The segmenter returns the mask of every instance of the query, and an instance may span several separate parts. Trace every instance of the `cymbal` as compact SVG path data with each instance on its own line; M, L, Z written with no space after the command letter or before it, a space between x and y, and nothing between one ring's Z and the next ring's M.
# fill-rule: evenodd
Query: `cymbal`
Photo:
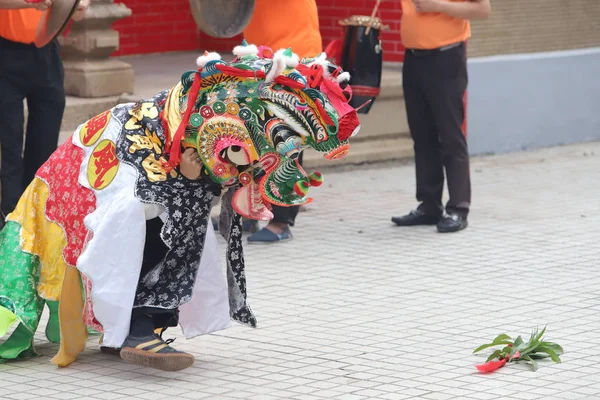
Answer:
M45 46L57 37L64 30L79 4L80 0L54 0L52 7L44 11L37 28L36 34L34 42L35 46L39 48Z
M190 0L190 6L193 17L199 29L211 36L219 38L230 38L236 36L244 30L250 21L255 8L255 0ZM274 0L278 2L283 0Z

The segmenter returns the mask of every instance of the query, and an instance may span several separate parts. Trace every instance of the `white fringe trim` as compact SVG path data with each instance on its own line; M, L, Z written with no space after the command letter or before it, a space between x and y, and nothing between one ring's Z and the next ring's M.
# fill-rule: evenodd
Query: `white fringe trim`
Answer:
M252 44L253 45L245 45L247 46L241 45L235 46L232 53L237 57L241 57L249 55L257 55L258 53L258 49L256 45Z
M214 52L209 52L211 53L206 53L203 55L197 58L196 62L197 66L201 68L205 66L207 62L215 60L221 60L221 56L218 53Z
M282 74L286 67L286 57L281 54L275 54L273 58L273 64L271 69L265 78L265 83L269 83L274 81L276 77Z
M278 55L282 56L285 60L286 66L289 68L294 68L299 64L300 60L299 56L293 52L291 57L285 55L284 52L288 50L286 49L280 49L275 53L274 57L278 56Z

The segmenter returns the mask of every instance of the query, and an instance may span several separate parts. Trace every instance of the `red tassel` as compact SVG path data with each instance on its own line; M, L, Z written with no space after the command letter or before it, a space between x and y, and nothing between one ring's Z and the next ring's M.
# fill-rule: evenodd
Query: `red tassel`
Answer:
M253 77L261 79L265 79L266 75L264 71L245 70L234 67L228 66L224 64L216 64L215 67L225 74L230 75L242 77L249 77L247 78Z
M490 373L495 371L502 367L504 367L508 360L509 359L505 358L501 360L496 360L487 362L487 363L475 365L475 366L479 372L486 373Z
M193 83L188 93L188 98L186 110L182 120L174 136L170 150L169 165L173 168L178 166L180 162L181 152L181 144L185 131L198 96L201 85L202 78L201 80L200 70L197 70L194 78Z
M304 89L305 85L304 84L293 79L285 76L280 76L275 77L275 82L288 87L298 89Z

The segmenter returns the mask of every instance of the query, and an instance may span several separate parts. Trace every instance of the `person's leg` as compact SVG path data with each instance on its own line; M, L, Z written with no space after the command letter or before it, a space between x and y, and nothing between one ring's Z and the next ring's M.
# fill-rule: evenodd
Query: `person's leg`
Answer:
M23 183L23 161L22 156L24 115L23 100L26 94L25 79L22 75L26 65L32 60L28 48L19 48L17 44L13 44L5 40L0 40L0 156L1 160L0 171L0 211L5 216L12 212L24 190Z
M428 79L429 56L417 56L407 51L403 69L403 85L405 105L410 133L414 144L416 183L416 197L420 204L417 210L401 217L393 217L392 221L401 226L432 224L437 223L442 213L442 199L444 179L440 142L438 136L437 126L434 121L430 107L425 95L425 86Z
M466 46L462 45L436 54L433 73L428 90L428 99L432 107L434 120L438 127L442 149L442 159L446 172L449 196L446 208L447 215L438 226L438 230L445 232L453 232L466 227L471 197L469 157L467 143L462 127L464 120L464 105L463 100L468 81L466 57Z
M29 111L24 155L23 160L24 165L23 186L26 187L33 179L37 171L48 159L56 149L65 105L64 76L62 63L57 42L53 42L37 51L38 63L43 79L39 79L39 84L32 85L27 95L28 112Z
M133 364L168 371L178 371L189 367L194 364L195 359L192 355L178 351L169 345L171 340L164 341L161 336L163 331L170 326L178 326L178 309L164 309L153 307L137 307L132 310L130 332L120 351L120 357L124 360ZM160 234L163 224L161 218L155 218L147 221L146 226L146 240L144 248L144 254L140 276L140 280L165 258L168 248L161 239ZM157 328L162 329L159 335L154 332Z

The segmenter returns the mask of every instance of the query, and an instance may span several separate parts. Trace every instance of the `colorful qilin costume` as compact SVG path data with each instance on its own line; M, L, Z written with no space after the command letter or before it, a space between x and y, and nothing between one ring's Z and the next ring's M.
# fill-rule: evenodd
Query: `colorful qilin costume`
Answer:
M320 173L307 174L297 162L299 153L310 146L329 159L342 158L349 150L348 140L360 127L356 112L347 102L351 97L348 74L321 57L300 60L288 49L273 53L268 47L243 44L234 48L235 59L227 64L215 53L207 53L198 59L199 70L185 73L174 87L139 103L119 105L83 123L40 169L0 233L0 336L13 332L0 347L0 360L23 358L34 354L33 340L45 303L51 311L46 333L50 341L60 342L60 350L52 361L59 366L68 366L85 347L89 329L102 333L102 348L117 350L126 361L167 370L183 369L193 364L193 356L175 350L160 338L165 327L181 325L186 338L226 328L232 319L255 328L257 322L246 300L246 284L241 239L241 217L269 221L271 204L286 206L306 204L308 188L322 183ZM216 239L210 220L211 207L221 198L220 231L227 242L226 283L220 270ZM179 168L182 151L196 148L202 166L200 178L192 180L182 175Z

